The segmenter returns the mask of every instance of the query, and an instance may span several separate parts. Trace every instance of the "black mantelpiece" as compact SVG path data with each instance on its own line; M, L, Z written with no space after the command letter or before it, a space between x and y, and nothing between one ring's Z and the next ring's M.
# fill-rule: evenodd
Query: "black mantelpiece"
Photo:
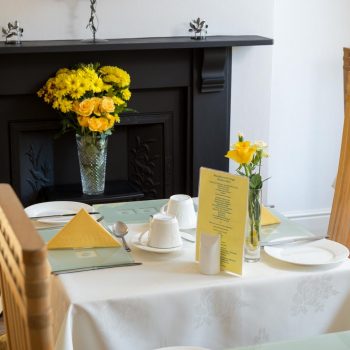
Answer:
M61 40L39 41L25 41L20 45L6 45L4 42L0 43L1 54L23 53L72 52L117 51L144 50L185 49L212 48L217 47L251 46L262 45L273 45L273 40L269 38L253 35L239 35L235 36L209 36L204 40L193 40L188 37L161 37L139 38L113 39L92 43L88 41L74 40Z
M215 36L202 41L196 41L186 37L125 39L116 39L94 44L80 41L37 41L25 42L20 46L10 46L0 43L0 138L0 182L7 182L12 184L25 205L38 201L37 194L42 187L79 183L79 174L74 139L74 135L67 135L57 140L52 139L59 128L59 116L35 94L42 84L61 67L69 67L80 62L99 62L104 65L117 65L127 70L131 76L133 97L129 105L139 113L125 114L120 125L110 139L107 175L108 181L127 180L137 183L147 199L166 197L174 193L186 192L193 195L197 194L199 167L206 166L224 170L228 170L228 161L223 157L229 145L231 63L231 46L272 45L272 39L255 36Z

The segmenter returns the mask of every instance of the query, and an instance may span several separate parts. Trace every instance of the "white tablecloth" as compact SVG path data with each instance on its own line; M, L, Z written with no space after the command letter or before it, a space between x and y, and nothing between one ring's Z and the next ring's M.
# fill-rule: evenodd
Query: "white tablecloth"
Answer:
M200 275L194 259L194 243L185 242L183 250L169 254L149 253L133 247L133 254L136 261L142 261L144 265L67 274L54 277L54 288L56 295L54 309L56 315L68 308L57 338L57 349L71 350L119 350L148 350L163 346L194 345L206 347L214 350L267 342L292 339L350 329L350 260L336 266L308 268L280 262L263 254L261 263L245 263L243 276L239 277L224 273L212 276Z

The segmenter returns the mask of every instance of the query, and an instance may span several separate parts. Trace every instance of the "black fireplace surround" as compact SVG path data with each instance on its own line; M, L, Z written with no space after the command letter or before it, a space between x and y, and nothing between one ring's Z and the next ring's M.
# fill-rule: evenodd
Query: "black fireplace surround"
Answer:
M6 182L12 185L25 206L45 200L77 200L89 203L124 200L165 198L175 193L197 194L199 168L203 166L228 171L228 161L224 156L229 146L230 114L231 55L233 46L272 45L272 39L256 36L214 36L200 41L184 37L162 38L117 39L99 43L88 43L80 41L28 41L19 46L0 44L0 182ZM66 134L59 138L54 137L60 129L60 117L52 108L37 97L36 92L59 68L97 61L103 65L115 65L129 71L132 81L131 85L132 97L129 106L137 112L122 114L120 123L109 140L107 162L107 187L104 195L90 197L81 195L79 168L74 134Z

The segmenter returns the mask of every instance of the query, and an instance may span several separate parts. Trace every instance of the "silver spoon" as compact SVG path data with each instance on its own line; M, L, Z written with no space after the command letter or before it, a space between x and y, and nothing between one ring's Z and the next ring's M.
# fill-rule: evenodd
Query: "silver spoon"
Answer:
M113 224L112 229L116 237L121 238L122 240L123 245L126 251L130 252L131 250L127 244L125 239L124 237L128 232L128 227L125 223L121 221L117 221L117 222Z

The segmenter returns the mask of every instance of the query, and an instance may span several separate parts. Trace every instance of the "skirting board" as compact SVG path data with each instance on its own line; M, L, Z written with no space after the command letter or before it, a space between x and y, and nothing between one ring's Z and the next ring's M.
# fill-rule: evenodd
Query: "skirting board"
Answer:
M282 214L290 219L307 228L311 233L322 235L326 235L327 233L331 209L325 209L321 210L304 212L286 212Z

